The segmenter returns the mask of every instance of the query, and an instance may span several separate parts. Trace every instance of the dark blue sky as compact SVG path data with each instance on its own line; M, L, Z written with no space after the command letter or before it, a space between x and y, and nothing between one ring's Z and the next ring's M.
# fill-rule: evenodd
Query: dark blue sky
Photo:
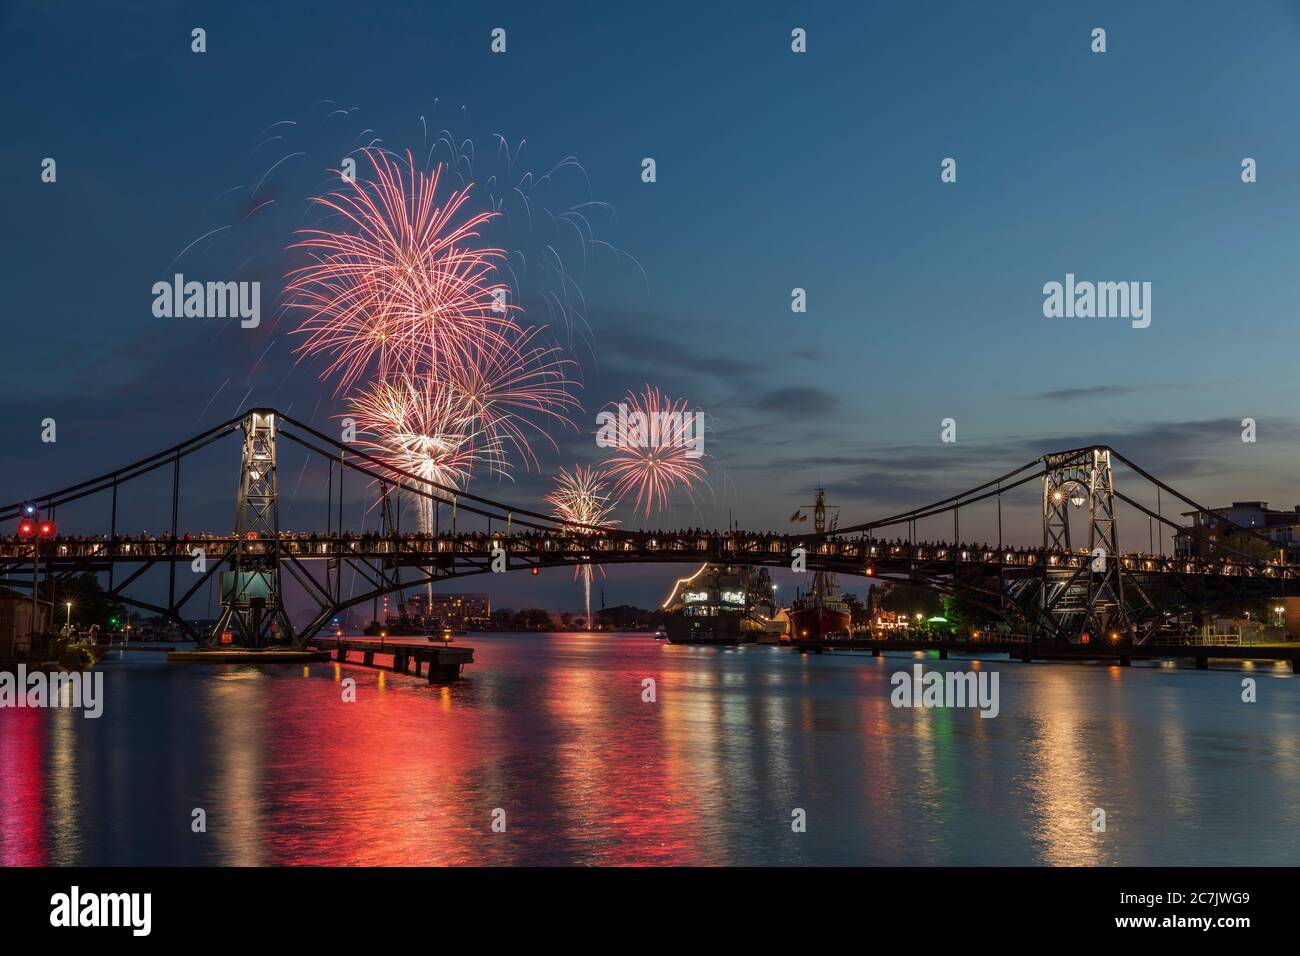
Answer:
M941 497L1051 450L1103 439L1208 504L1255 497L1288 507L1295 502L1295 265L1300 207L1300 14L1295 3L855 3L703 5L331 3L91 4L32 0L0 7L0 76L7 100L3 141L7 362L0 440L5 501L62 486L158 449L255 404L276 405L323 426L340 410L310 364L294 366L285 320L272 320L291 233L343 152L378 137L388 149L426 151L442 129L475 144L475 181L504 168L493 135L527 145L513 168L546 171L570 155L580 162L537 191L539 210L600 200L614 211L595 215L598 236L622 252L565 250L586 304L571 330L538 307L528 318L552 322L583 364L585 412L536 474L477 491L537 506L555 466L593 459L594 411L628 387L649 381L710 415L714 479L699 508L685 500L654 523L779 526L820 481L854 522ZM153 317L151 285L178 270L195 279L263 281L263 327ZM1041 286L1065 277L1153 283L1152 324L1043 318ZM230 524L234 458L193 477L183 509L190 525L216 529ZM610 572L608 600L653 603L675 571ZM505 603L564 602L577 588L560 577L493 583ZM323 472L281 474L296 517L323 496ZM566 237L512 216L507 239L532 254ZM1038 535L1032 495L1008 522L1028 543ZM536 307L549 279L535 266L523 285ZM1259 420L1258 444L1240 442L1240 419ZM165 516L140 505L139 526L159 531ZM1240 182L1242 157L1258 160L1259 183ZM808 289L808 313L790 312L791 288ZM790 52L791 28L807 29L809 53ZM939 162L957 158L958 183L940 183ZM206 28L208 53L190 53L191 28ZM489 52L492 28L507 29L508 53ZM1090 30L1105 27L1109 51L1090 53ZM41 419L58 420L58 443L40 442ZM991 514L968 519L971 536L991 534ZM641 159L655 157L659 182L640 182ZM958 442L938 441L944 417L958 420ZM40 182L42 158L58 160L57 183Z

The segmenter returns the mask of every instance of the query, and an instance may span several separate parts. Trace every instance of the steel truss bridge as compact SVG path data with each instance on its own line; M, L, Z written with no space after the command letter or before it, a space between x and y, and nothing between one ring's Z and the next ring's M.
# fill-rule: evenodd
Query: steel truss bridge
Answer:
M339 613L391 593L493 571L642 563L722 563L789 568L799 558L809 572L822 571L921 584L982 607L1040 642L1076 643L1087 633L1119 635L1135 644L1145 641L1169 614L1203 611L1225 601L1300 598L1300 565L1265 559L1236 545L1277 546L1258 532L1215 518L1232 537L1206 541L1204 557L1180 558L1120 550L1115 502L1122 501L1166 528L1181 525L1115 488L1112 467L1119 462L1165 495L1202 514L1207 510L1106 446L1050 453L975 488L900 514L822 533L644 531L576 524L420 479L272 409L255 409L163 451L97 478L0 508L0 521L17 520L24 505L34 504L52 521L61 506L93 497L102 499L106 522L99 534L56 537L38 544L15 537L0 539L0 584L52 592L58 582L87 571L105 579L109 598L163 616L203 645L228 632L239 646L306 645ZM186 458L231 435L242 440L234 519L230 535L191 535L180 528L181 467ZM961 509L996 499L1000 540L1003 495L1031 482L1041 485L1043 544L1032 548L962 543ZM281 528L278 485L281 445L288 442L329 466L323 529L304 531ZM172 474L171 531L159 537L124 535L118 529L119 500L145 477L165 468ZM364 476L380 516L378 532L355 533L343 527L344 478ZM185 617L185 608L216 581L220 586L222 613L212 633L199 633ZM435 516L432 533L401 529L401 495L431 500ZM136 593L147 571L160 565L168 572L166 604L145 600ZM945 542L917 542L916 522L951 514L953 538ZM298 583L310 612L292 621L284 599L285 579ZM344 569L354 572L354 588L343 594Z

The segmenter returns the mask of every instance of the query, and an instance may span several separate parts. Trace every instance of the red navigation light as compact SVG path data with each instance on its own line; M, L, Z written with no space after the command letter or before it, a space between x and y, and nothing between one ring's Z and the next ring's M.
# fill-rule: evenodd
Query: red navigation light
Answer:
M52 538L55 534L56 529L53 522L46 521L39 524L38 532L41 537L48 538Z
M534 575L538 575L539 573L539 568L535 566L531 569L531 573Z
M870 567L867 567L866 572L866 576L874 576L874 568Z
M26 538L32 536L35 532L36 528L34 522L27 520L22 520L18 526L18 533L20 537Z
M1090 643L1090 634L1087 632L1083 632L1081 635L1081 643L1086 644Z

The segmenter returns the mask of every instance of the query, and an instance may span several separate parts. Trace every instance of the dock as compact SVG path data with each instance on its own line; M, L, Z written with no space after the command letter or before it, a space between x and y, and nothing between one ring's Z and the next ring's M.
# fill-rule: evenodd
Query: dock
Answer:
M1285 645L1136 644L1113 642L1099 642L1095 644L1058 644L989 640L852 639L792 640L788 646L798 654L819 653L832 650L870 651L875 658L886 652L937 652L940 659L948 659L950 653L973 657L1002 654L1025 663L1033 661L1112 661L1122 666L1130 666L1133 660L1193 659L1198 670L1208 669L1210 660L1241 661L1290 661L1292 673L1300 673L1300 643Z
M358 663L364 666L384 666L375 662L376 655L392 657L389 669L399 673L410 674L413 667L415 676L426 676L429 684L454 682L459 679L464 666L473 663L473 648L443 643L407 643L366 639L330 638L317 638L310 641L311 645L340 663ZM360 661L349 658L349 654L360 655Z

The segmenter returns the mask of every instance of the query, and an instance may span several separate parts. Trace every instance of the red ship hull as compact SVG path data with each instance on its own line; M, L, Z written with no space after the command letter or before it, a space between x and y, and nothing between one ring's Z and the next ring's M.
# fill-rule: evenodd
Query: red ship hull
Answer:
M790 625L790 637L794 640L814 640L835 637L848 637L851 618L850 612L824 607L811 608L793 610L789 613Z

